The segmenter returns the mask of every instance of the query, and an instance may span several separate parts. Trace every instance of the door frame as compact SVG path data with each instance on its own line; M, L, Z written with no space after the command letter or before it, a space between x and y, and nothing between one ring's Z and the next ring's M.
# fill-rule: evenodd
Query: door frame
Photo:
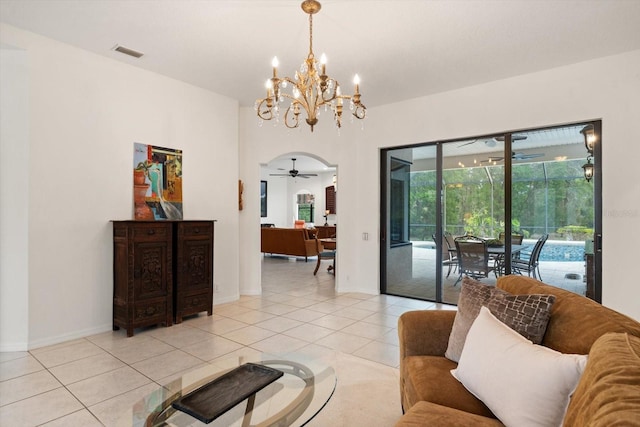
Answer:
M593 187L594 228L593 239L594 274L591 292L589 288L590 284L587 277L587 296L590 292L597 303L602 303L602 143L602 119L592 119L569 123L493 133L484 135L428 142L390 147L380 149L380 290L381 294L387 294L387 267L389 211L389 192L388 183L391 154L394 150L415 148L436 145L436 173L437 177L436 192L439 196L436 200L436 235L443 235L443 190L442 186L443 154L443 145L463 140L486 139L499 135L504 135L504 168L505 182L504 189L505 235L510 236L512 232L511 218L512 214L512 161L511 156L507 154L512 152L512 134L523 133L565 127L593 124L596 139L592 155L594 166ZM435 302L442 303L442 269L436 268L436 297ZM442 265L441 239L436 239L436 265ZM511 271L510 243L506 245L505 268L507 272Z

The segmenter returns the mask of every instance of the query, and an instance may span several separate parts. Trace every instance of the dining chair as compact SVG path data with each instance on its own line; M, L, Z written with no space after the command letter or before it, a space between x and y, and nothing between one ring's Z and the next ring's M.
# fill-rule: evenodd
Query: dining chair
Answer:
M511 243L512 245L516 244L518 245L522 244L522 243L524 236L519 234L512 234L511 237ZM505 235L504 231L499 233L499 238L498 238L501 242L505 242Z
M504 253L496 258L494 263L495 267L496 274L503 275L505 270L505 264ZM511 245L521 245L523 241L524 235L516 234L511 234ZM519 251L511 255L512 261L520 259L520 253ZM505 242L505 233L500 231L498 239L502 242Z
M319 268L322 260L333 260L333 264L329 266L327 270L330 272L333 271L335 275L335 260L336 250L326 250L319 239L315 238L318 255L317 258L317 263L315 268L313 274L316 275Z
M455 242L452 251L447 240L446 235L443 235L443 238L441 242L442 266L448 266L448 271L446 277L448 278L452 270L455 272L457 269L458 260L457 259L457 253L455 249ZM431 236L434 242L434 243L438 244L435 234Z
M522 274L525 270L530 277L533 272L533 278L540 280L542 280L539 268L539 258L543 247L548 238L548 234L545 234L539 238L530 254L528 258L521 257L517 259L513 259L511 267L514 273Z
M454 286L462 279L464 274L475 279L486 278L492 270L497 275L493 266L489 265L489 256L486 241L477 237L469 236L465 236L455 239L455 242L459 264L459 277Z

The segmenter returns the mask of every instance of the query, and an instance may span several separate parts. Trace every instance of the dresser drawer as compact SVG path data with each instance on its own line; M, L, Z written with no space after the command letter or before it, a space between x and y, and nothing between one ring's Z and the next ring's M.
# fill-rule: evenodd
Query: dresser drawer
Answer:
M165 301L156 301L154 302L145 302L135 303L133 319L134 324L145 324L148 322L163 322L167 316L167 305Z
M183 222L178 225L183 237L188 237L188 238L201 236L206 237L210 237L212 233L213 227L213 222L206 222Z
M136 241L166 241L171 235L171 228L169 223L162 223L158 224L150 223L143 223L131 228L132 237Z

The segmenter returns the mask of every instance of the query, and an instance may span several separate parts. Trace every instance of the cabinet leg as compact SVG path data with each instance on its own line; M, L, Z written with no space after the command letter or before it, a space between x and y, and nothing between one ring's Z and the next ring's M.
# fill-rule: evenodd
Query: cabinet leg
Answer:
M114 324L112 327L113 332L114 331L118 331L120 328L120 327Z
M132 337L134 334L134 328L132 327L128 327L127 330L127 337Z

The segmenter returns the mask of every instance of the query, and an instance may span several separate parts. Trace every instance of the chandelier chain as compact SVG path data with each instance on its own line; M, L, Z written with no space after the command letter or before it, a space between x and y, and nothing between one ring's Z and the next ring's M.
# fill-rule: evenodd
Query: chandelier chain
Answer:
M313 15L311 14L309 14L309 50L310 56L314 57L313 56L313 51L312 47L313 43Z

